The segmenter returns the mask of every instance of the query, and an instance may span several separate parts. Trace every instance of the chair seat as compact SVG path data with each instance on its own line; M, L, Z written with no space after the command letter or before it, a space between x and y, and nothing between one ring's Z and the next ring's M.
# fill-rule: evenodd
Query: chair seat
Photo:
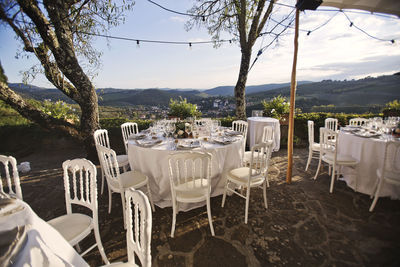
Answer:
M228 174L228 178L237 184L247 184L249 176L250 168L248 167L242 167L231 170ZM264 181L264 177L261 175L255 177L254 178L253 176L250 182L251 185L256 185L260 184ZM257 175L257 174L256 170L252 169L252 175Z
M70 214L66 214L48 221L48 223L56 229L72 246L76 245L78 242L88 235L93 228L92 221L91 217L84 214L76 213L72 213Z
M349 155L347 155L337 154L336 163L336 164L341 165L355 165L359 162L356 159ZM322 159L330 164L332 164L334 160L334 155L329 153L327 154L325 154Z
M201 201L206 200L207 197L208 183L207 179L196 179L194 183L195 184L195 188L193 188L193 182L191 182L183 183L175 187L176 193L176 197L179 202L185 202L189 203L193 202L197 202ZM202 188L201 186L202 183Z
M128 171L120 174L121 183L124 189L134 187L134 188L138 188L143 186L146 185L148 178L147 180L147 176L140 172L136 170L131 170L133 171ZM118 189L118 183L116 186L117 186Z
M312 150L315 151L320 151L321 147L319 143L313 143L311 147Z
M122 155L117 155L117 161L120 167L123 167L121 166L125 165L129 164L128 155L124 154L120 154Z

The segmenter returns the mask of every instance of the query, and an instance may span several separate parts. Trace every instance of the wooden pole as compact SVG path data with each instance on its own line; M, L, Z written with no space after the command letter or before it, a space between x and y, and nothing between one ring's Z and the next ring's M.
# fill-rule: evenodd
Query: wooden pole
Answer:
M290 108L289 118L288 141L288 164L286 178L286 183L291 183L292 174L293 154L293 147L294 125L294 117L295 103L296 85L297 87L296 76L297 59L298 49L298 43L299 21L299 17L300 13L299 9L296 9L295 27L294 48L294 53L292 69L291 80Z

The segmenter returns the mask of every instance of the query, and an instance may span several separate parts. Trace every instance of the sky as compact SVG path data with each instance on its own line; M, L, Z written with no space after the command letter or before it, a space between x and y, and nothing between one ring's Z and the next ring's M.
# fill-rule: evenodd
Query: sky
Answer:
M352 12L346 13L352 22L369 34L385 40L397 40L393 45L390 41L380 41L370 37L350 25L349 21L344 14L331 11L307 11L301 13L297 75L297 81L345 80L356 79L372 76L389 75L400 71L400 19L395 17L379 16L370 13ZM217 49L211 44L182 45L147 43L140 43L139 46L134 42L96 37L93 47L102 52L101 65L92 81L96 88L122 88L126 89L149 88L210 89L218 86L235 85L238 77L241 53L237 43L225 43ZM184 24L190 18L166 11L145 0L137 0L134 9L128 12L125 23L110 30L109 35L137 39L191 42L212 40L205 28L196 28L186 32ZM290 82L293 58L293 49L294 30L290 29L272 46L265 50L249 73L247 85ZM22 82L22 72L38 62L34 57L15 57L22 46L10 29L0 26L0 61L10 82ZM193 0L153 0L167 8L181 12L185 12L192 6ZM253 48L252 61L258 50L270 42L267 38L259 38ZM40 74L31 84L49 88L53 86ZM279 7L276 12L276 18L291 11L287 8ZM331 19L329 23L308 35L306 31L314 29ZM294 5L294 0L279 1ZM229 34L223 39L230 39Z

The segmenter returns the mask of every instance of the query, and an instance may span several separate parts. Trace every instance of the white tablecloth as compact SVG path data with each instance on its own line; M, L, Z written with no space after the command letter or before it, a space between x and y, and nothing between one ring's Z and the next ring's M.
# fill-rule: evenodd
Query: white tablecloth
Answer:
M149 177L150 188L154 203L161 208L172 206L168 164L168 155L172 153L180 153L180 150L168 150L168 144L162 144L149 148L137 146L135 142L130 140L128 143L128 157L131 168L141 171ZM225 176L228 171L241 166L242 162L243 148L243 138L237 141L227 145L212 144L208 142L203 142L203 148L197 148L193 151L204 151L212 154L211 197L223 194L226 179ZM179 210L185 211L205 205L205 203L179 203Z
M12 243L8 245L8 249L14 251L11 253L2 254L1 257L5 257L7 261L12 260L15 266L89 266L83 259L65 239L54 228L37 216L35 212L31 209L29 205L22 201L14 199L11 203L7 203L3 195L0 200L0 235L2 235L3 242L10 242L8 239L16 233L14 229L18 226L20 231L19 238L15 238Z
M374 188L377 178L376 170L382 167L384 157L386 141L378 138L367 138L356 136L347 132L340 131L339 136L339 143L338 152L342 154L350 155L360 161L357 168L357 177L349 167L343 167L343 177L349 187L356 190L356 177L357 179L357 191L369 195L373 193ZM400 187L385 183L381 191L380 196L388 196L394 199L400 199ZM398 163L400 166L400 158Z
M250 117L247 119L248 123L248 127L247 142L250 148L261 141L263 133L263 128L268 125L272 126L274 130L274 138L273 151L278 151L280 147L280 125L279 120L273 118L265 117Z

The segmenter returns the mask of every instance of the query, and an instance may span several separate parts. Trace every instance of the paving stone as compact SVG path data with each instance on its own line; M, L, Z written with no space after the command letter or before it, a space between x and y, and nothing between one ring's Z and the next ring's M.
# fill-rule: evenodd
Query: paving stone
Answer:
M200 230L201 229L194 229L194 230L186 232L180 234L175 230L174 238L169 237L168 240L169 245L172 251L187 252L188 252L192 251L195 246L202 240L202 234Z
M297 233L299 237L298 240L299 244L305 248L310 247L315 247L319 245L327 240L327 237L324 229L320 224L315 218L311 218L311 219L306 221L297 229Z
M171 267L186 266L186 261L184 256L175 255L169 254L168 254L158 257L156 263L157 261L158 266L167 267Z
M217 238L207 238L203 245L195 252L193 262L195 267L202 267L200 266L210 267L214 266L218 267L229 266L229 267L233 266L238 267L243 266L247 266L246 259L244 255L239 252L236 248L229 243L221 239Z
M240 242L243 246L244 244L245 246L246 240L249 234L249 228L242 225L235 229L231 237L232 240L236 240Z

